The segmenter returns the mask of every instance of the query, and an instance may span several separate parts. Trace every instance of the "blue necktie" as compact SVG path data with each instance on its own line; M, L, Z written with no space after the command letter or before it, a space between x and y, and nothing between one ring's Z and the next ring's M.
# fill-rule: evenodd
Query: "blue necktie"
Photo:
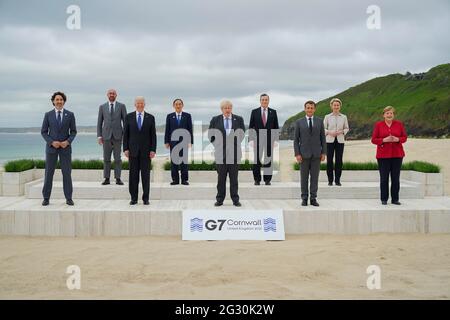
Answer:
M229 118L227 117L225 118L226 122L226 128L225 126L226 131L227 136L229 133L229 128L230 130L229 123Z
M59 127L63 126L62 125L62 122L61 111L58 111L58 114L57 119Z
M139 113L138 116L138 123L137 121L139 131L141 130L142 126L142 122L141 113Z
M180 123L181 119L180 120L181 117L178 113L177 118L177 124L179 127Z

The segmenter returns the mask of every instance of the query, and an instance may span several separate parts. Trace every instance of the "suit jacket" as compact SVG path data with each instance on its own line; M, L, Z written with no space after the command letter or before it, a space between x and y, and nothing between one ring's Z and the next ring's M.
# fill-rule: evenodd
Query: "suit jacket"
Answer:
M193 144L193 130L192 119L190 114L183 111L181 115L180 125L178 125L177 117L175 112L168 114L166 118L165 134L164 141L165 144L170 144L171 148L183 140L181 139L174 141L171 140L172 133L176 130L182 128L180 129L185 129L189 132L190 136L190 141L189 143Z
M219 164L237 164L241 162L242 155L241 144L245 136L245 126L243 118L234 114L231 115L232 123L231 127L234 131L227 136L223 120L223 115L221 114L211 119L208 134L209 141L214 144L215 152L215 161ZM216 136L220 134L220 139Z
M313 129L311 134L306 117L301 117L303 118L297 120L295 124L294 142L294 146L295 156L300 155L304 158L317 158L321 156L321 154L327 154L327 148L324 127L323 121L321 118L314 116L313 119Z
M123 151L129 150L130 156L135 157L139 156L139 154L147 154L147 155L151 152L156 152L157 142L155 122L155 118L152 114L145 112L141 130L138 129L136 114L137 111L129 113L126 117L124 128L123 147Z
M333 143L335 139L335 137L328 134L329 131L343 130L343 133L338 135L337 137L338 143L345 143L345 136L348 132L349 131L349 127L347 118L344 114L338 113L340 114L336 117L332 113L328 114L324 117L324 126L326 138L327 143Z
M377 159L384 158L403 158L405 154L403 147L403 143L407 142L407 134L402 122L394 119L390 127L387 126L384 120L376 123L372 135L372 143L377 145L377 149L376 156ZM383 139L389 136L390 134L399 138L399 142L383 142Z
M267 140L269 143L273 139L278 141L278 137L279 131L278 133L279 125L276 110L272 109L273 108L268 108L267 113L266 125L263 124L261 110L261 106L252 110L249 125L249 141L256 141L259 136L259 129L267 129ZM276 136L273 135L276 134Z
M97 137L101 137L105 140L109 140L112 138L118 140L122 139L123 133L123 128L122 123L124 123L127 115L126 108L125 104L116 101L114 111L113 117L111 117L110 108L110 102L107 102L99 106L98 118L97 127Z
M46 153L56 153L57 149L52 146L51 145L53 141L59 141L61 142L66 140L69 142L69 146L65 148L58 148L62 152L66 152L71 153L71 145L77 133L76 126L75 117L73 113L69 111L64 108L62 115L62 123L60 128L58 123L55 108L45 113L41 129L41 134L46 142Z

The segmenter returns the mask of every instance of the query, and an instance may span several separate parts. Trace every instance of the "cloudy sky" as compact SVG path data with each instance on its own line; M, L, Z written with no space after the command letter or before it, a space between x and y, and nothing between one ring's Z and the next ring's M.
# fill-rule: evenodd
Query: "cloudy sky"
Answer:
M118 100L126 103L129 111L133 110L133 96L142 95L147 98L147 110L155 114L158 123L163 123L174 98L181 97L185 102L185 110L193 114L195 120L209 121L212 116L219 113L219 103L224 97L234 102L234 112L243 116L248 121L250 109L258 106L260 92L268 92L271 97L271 106L278 110L281 122L301 109L305 99L321 100L376 76L399 72L423 72L436 65L450 62L450 42L446 35L450 29L450 0L409 1L386 1L372 0L336 1L254 0L116 1L54 0L34 1L0 0L0 127L40 126L44 112L52 108L49 98L54 90L64 91L68 97L66 107L75 112L78 125L95 125L98 105L106 101L105 93L108 88L116 88L119 94ZM81 30L67 29L67 19L72 20L66 10L72 3L80 7ZM380 7L381 28L373 30L367 27L368 14L367 9L371 4Z

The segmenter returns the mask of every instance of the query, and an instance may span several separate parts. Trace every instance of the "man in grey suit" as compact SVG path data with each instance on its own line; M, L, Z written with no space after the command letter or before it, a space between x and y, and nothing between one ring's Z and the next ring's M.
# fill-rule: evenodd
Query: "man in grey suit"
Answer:
M316 109L316 105L314 101L308 101L304 104L306 116L296 121L295 125L294 144L294 151L297 162L300 163L301 189L302 206L307 206L309 192L311 205L315 206L319 206L317 199L318 184L320 169L320 163L325 160L327 149L323 120L314 116ZM311 180L308 193L308 185L309 177Z
M97 130L98 143L103 146L104 170L104 180L102 185L110 185L111 159L111 154L113 151L115 165L114 172L116 184L123 185L121 178L121 168L122 164L121 157L121 149L123 134L123 127L127 114L126 105L116 101L117 94L114 89L109 89L107 93L108 101L99 107Z
M41 130L41 134L46 142L46 150L45 173L44 184L42 192L44 199L42 203L43 207L49 205L49 201L52 189L53 178L59 156L60 165L63 177L63 189L67 205L74 205L72 198L73 189L71 175L71 154L72 152L71 145L77 133L75 119L75 115L63 107L67 99L65 94L61 92L55 92L50 99L55 108L46 113L44 117Z

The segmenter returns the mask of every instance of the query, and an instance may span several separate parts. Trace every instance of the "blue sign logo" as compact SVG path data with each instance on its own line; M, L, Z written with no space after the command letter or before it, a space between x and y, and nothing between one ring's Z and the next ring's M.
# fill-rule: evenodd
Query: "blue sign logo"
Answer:
M203 219L198 218L194 218L190 220L190 231L193 232L202 232L203 230Z
M264 232L270 232L268 231L276 232L276 220L272 218L268 217L270 218L264 219L263 220L264 228Z

